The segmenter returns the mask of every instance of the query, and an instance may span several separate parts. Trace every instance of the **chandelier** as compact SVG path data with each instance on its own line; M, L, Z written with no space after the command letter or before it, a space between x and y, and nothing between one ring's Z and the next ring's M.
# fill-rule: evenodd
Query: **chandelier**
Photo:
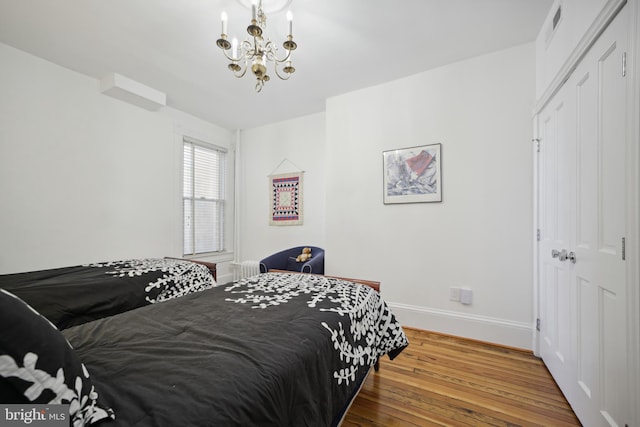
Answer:
M278 58L278 48L270 39L263 36L263 32L266 28L266 16L263 10L262 0L252 0L251 9L251 21L247 29L249 37L239 44L237 39L233 38L231 43L228 39L227 30L227 22L228 18L226 12L222 12L221 16L222 24L222 31L221 36L216 43L230 63L228 67L236 78L242 78L249 68L257 80L255 88L256 92L261 92L265 82L269 81L268 67L271 63L276 76L283 80L287 80L295 71L291 61L292 51L296 49L297 45L293 40L292 29L292 15L290 11L287 12L288 28L287 38L282 45L286 53L283 58Z

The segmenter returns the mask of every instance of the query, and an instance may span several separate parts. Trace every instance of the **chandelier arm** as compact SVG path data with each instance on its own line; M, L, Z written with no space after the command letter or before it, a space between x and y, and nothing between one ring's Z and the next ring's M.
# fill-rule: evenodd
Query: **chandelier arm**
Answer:
M287 74L287 76L286 77L282 76L278 70L278 66L277 65L272 68L275 70L276 74L280 80L289 80L289 77L291 77L291 74Z
M289 61L291 56L292 50L286 50L287 54L284 58L280 59L277 57L278 49L274 43L269 40L265 44L264 48L267 56L268 60L273 61L277 63L283 63Z
M249 67L248 68L248 63L245 56L244 63L244 67L241 67L241 71L240 73L233 71L232 72L235 78L242 78L246 73Z
M254 48L252 43L247 39L246 39L242 41L241 45L240 45L242 50L247 51L253 50Z
M277 58L276 52L275 51L270 59L271 60L275 62L280 64L285 63L291 60L291 51L288 51L287 55L283 58L281 59Z
M241 53L237 58L235 58L231 57L228 53L227 55L227 51L223 50L222 51L225 57L229 60L233 62L237 62L241 60L245 59L245 54L242 50Z
M291 56L291 50L286 50L287 54L284 58L280 59L276 56L277 50L274 50L273 54L273 58L270 59L273 61L281 64L284 62L286 62L290 60Z
M287 74L286 77L282 76L278 70L278 63L276 62L274 62L274 70L276 75L282 80L288 80L291 76L291 74Z
M263 52L268 60L273 61L275 56L275 51L274 44L269 40L267 40L262 47Z
M258 55L260 48L255 38L253 44L249 39L245 39L240 46L240 51L242 52L242 56L245 60L245 61L254 59Z
M245 61L249 61L254 59L259 56L254 50L250 50L250 51L245 52L244 57L245 57Z

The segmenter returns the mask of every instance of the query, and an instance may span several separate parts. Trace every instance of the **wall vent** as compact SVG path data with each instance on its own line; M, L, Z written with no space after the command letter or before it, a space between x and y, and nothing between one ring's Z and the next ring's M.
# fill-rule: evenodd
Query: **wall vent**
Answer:
M560 21L562 14L562 6L560 5L554 15L552 23L552 31L555 31Z
M546 23L547 27L545 31L545 43L547 48L548 48L554 35L562 20L562 4L560 3L557 8L550 22Z
M151 111L157 110L162 107L166 106L166 94L149 87L119 74L111 73L103 78L100 82L100 89L102 93Z

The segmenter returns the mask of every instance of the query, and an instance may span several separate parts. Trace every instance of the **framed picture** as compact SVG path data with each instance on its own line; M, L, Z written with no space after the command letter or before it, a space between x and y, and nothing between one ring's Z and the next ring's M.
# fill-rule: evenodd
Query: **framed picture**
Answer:
M383 159L384 189L383 198L384 204L405 203L436 202L442 202L441 157L441 144L428 145L392 150L383 152Z
M303 222L303 187L303 172L296 172L269 176L269 183L271 199L270 225L301 225Z

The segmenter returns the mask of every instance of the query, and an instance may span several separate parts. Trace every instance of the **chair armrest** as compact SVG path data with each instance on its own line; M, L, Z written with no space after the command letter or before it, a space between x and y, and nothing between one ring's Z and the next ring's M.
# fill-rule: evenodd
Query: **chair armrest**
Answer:
M324 274L324 251L321 254L315 255L308 261L303 264L301 271L305 273Z
M287 266L288 256L284 251L277 253L273 254L265 258L260 261L260 273L267 273L270 269L285 270Z

